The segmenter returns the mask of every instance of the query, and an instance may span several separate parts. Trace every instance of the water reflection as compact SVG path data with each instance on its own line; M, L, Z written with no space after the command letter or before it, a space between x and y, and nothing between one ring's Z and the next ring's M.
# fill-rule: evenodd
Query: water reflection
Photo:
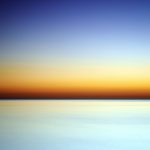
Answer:
M0 101L0 144L2 150L62 150L84 150L82 149L91 150L133 150L133 149L140 150L150 150L150 145L149 143L150 139L150 101L133 101L111 100L107 101L103 100L99 101L89 100L85 101L81 100L76 101L74 100L49 101L39 100L35 101Z

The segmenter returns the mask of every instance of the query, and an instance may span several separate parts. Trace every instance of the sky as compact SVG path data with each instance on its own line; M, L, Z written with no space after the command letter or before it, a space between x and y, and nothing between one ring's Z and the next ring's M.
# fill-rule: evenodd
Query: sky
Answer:
M142 98L150 97L150 37L150 2L147 0L102 0L98 1L94 0L81 1L63 0L54 0L50 1L6 1L1 4L1 27L0 66L1 70L0 87L0 98L26 97L71 98L108 98L116 97L123 98L143 97Z

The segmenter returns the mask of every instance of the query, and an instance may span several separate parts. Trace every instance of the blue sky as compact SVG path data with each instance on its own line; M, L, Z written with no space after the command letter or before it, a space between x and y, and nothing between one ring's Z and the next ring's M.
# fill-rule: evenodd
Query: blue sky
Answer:
M109 61L114 61L110 59L115 59L120 58L124 60L129 59L134 62L139 58L143 60L148 59L150 54L149 52L150 28L149 30L150 22L150 12L149 8L150 4L148 1L108 1L68 1L36 2L17 2L11 5L8 4L10 8L9 10L4 10L7 24L4 29L6 46L5 51L1 51L8 59L12 57L20 57L27 60L29 55L34 62L34 57L42 58L49 57L50 59L54 57L56 60L59 55L65 59L69 57L73 58L79 57L83 60L88 59L89 61L94 54L94 60L98 54L100 60L108 56Z

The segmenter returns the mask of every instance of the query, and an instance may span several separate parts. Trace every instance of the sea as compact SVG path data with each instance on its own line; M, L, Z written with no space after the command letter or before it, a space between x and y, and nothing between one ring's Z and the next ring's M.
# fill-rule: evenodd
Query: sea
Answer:
M93 99L87 100L34 100L0 100L0 149L3 150L150 150L150 100L91 100Z

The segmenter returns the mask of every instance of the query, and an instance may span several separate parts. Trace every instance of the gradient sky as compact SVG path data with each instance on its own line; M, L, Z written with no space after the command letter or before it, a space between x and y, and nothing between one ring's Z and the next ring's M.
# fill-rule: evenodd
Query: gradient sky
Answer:
M150 2L145 0L125 0L119 1L115 0L85 1L63 1L55 0L50 2L38 1L36 2L32 1L28 2L18 1L8 2L2 5L1 14L2 26L0 58L1 78L0 91L1 97L11 97L19 95L46 95L50 97L60 97L67 96L71 97L78 96L106 97L121 96L130 97L146 96L150 97L150 22Z

